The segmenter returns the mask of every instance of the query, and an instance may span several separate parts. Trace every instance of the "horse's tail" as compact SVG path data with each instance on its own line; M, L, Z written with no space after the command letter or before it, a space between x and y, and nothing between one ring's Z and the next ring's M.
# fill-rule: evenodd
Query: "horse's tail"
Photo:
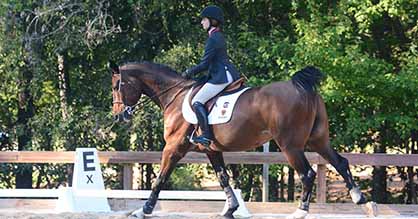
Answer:
M309 93L314 93L316 92L316 88L319 84L323 76L322 72L318 69L312 66L308 66L297 72L292 76L291 80L294 86L301 91L305 91Z

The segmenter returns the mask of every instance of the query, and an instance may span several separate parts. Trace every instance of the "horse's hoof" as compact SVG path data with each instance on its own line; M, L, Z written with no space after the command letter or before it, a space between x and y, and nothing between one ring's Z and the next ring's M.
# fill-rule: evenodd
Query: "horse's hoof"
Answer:
M299 209L298 208L295 212L290 215L287 216L286 219L305 219L308 214L308 211L303 210Z
M232 214L231 212L230 214L226 214L222 215L224 219L235 219L235 218Z
M228 210L228 211L220 215L223 216L225 218L234 218L233 213L235 210L231 211L231 209Z
M143 209L141 208L139 209L138 209L134 211L130 214L130 216L141 219L144 219L145 216L144 215Z
M225 218L234 218L233 213L237 210L239 206L238 201L237 202L236 200L232 202L234 203L232 207L230 206L225 212L225 210L224 208L224 212L221 213L221 217L222 216Z
M144 214L148 215L152 214L154 207L150 205L146 202L142 208Z
M358 187L353 187L350 191L350 195L352 199L353 203L358 204L365 204L367 202L366 199Z

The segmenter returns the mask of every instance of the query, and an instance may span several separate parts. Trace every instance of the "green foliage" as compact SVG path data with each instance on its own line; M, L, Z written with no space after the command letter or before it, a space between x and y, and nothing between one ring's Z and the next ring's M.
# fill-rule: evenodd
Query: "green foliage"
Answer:
M201 190L201 183L203 176L202 169L201 167L200 169L198 165L188 164L190 165L182 165L177 167L173 172L169 180L170 188L170 189L175 190Z
M181 72L185 70L190 67L193 63L197 63L199 59L198 49L196 47L192 47L189 43L180 43L173 46L174 47L167 50L162 50L160 55L155 58L155 62L159 63L163 63L168 66L178 71L179 72Z

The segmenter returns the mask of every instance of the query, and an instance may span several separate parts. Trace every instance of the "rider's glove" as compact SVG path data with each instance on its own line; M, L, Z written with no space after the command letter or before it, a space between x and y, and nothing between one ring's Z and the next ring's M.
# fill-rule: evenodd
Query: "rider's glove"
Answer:
M182 78L183 77L186 79L191 79L192 76L190 72L189 73L189 69L185 70L187 71L182 72L181 76L182 74Z

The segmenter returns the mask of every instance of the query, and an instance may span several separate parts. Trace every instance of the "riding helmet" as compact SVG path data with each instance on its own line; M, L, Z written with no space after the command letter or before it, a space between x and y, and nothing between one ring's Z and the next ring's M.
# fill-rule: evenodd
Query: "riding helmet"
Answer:
M213 6L208 6L202 10L201 15L201 17L205 17L217 20L219 23L223 24L224 22L224 15L222 9L220 7L212 5Z

